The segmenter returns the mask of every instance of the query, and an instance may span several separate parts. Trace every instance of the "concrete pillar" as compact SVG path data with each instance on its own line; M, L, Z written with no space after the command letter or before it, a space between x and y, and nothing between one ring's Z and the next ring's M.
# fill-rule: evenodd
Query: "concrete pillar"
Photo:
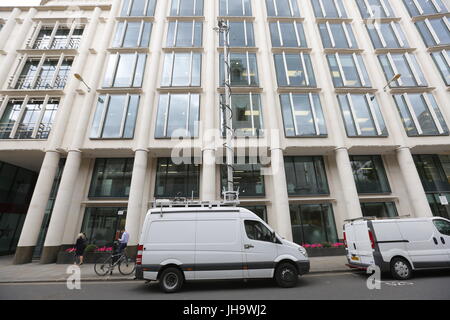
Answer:
M66 160L63 173L59 187L45 241L40 261L42 263L52 263L56 262L57 255L60 249L62 242L63 234L67 217L69 212L74 189L75 188L81 162L81 151L70 151Z
M266 12L263 5L256 5L254 9L255 22L254 23L256 45L259 50L257 55L261 87L265 90L262 96L264 126L267 128L266 133L270 144L271 158L271 179L273 192L271 197L272 201L272 208L268 212L268 220L280 235L288 240L292 240L292 230L290 216L289 205L282 144L283 130L280 130L281 116L278 99L276 76L273 66L273 56L270 49L271 45L270 34L267 21ZM266 32L259 32L263 30Z
M48 200L56 173L57 172L60 156L59 152L52 151L47 151L45 155L39 174L23 227L14 258L14 264L21 264L31 262L34 249L38 239Z
M3 27L0 33L0 50L4 50L6 42L13 31L16 25L16 18L20 15L21 11L19 8L14 8Z
M433 215L431 210L421 181L411 153L409 147L402 147L397 149L397 159L404 181L412 208L414 212L414 217L432 217Z
M216 200L217 195L216 182L216 152L214 130L217 126L216 115L219 108L218 101L216 100L217 94L215 89L217 72L216 61L216 41L217 33L213 29L216 25L217 21L216 16L216 5L217 1L206 1L204 11L206 20L204 26L206 36L204 48L205 48L203 75L203 86L205 89L205 100L204 98L201 112L202 116L202 139L203 145L202 152L201 191L200 199L206 201Z
M79 171L82 155L79 149L83 144L91 113L97 93L93 88L97 88L103 76L103 66L106 57L107 51L114 29L116 16L121 4L120 0L114 0L109 14L107 23L104 32L104 36L99 46L94 69L89 72L90 76L87 82L92 89L85 97L76 126L75 134L70 147L62 177L51 218L40 262L43 263L52 263L56 262L58 252L60 249L66 222L70 209L70 205Z
M130 236L128 244L128 250L130 254L138 244L141 228L140 223L141 214L143 210L143 196L147 165L148 163L148 150L136 150L135 155L130 189L125 228Z
M350 219L362 217L362 213L359 201L358 193L354 179L353 172L350 161L347 149L343 147L338 147L335 151L337 167L338 171L346 209L347 213L347 218Z
M32 20L35 15L37 11L35 8L31 8L23 21L19 32L15 35L14 40L9 43L7 47L8 51L6 57L2 60L2 65L7 67L0 68L0 88L3 88L5 84L8 80L8 76L11 70L11 67L16 65L15 60L17 56L17 50L23 47L27 36L31 28L32 28L33 20Z

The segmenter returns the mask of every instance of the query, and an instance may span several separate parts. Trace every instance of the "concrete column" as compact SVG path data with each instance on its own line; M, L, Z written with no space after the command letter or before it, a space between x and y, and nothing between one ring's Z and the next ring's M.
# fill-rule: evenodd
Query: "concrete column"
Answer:
M86 95L83 103L77 123L75 133L68 154L66 162L51 218L40 262L43 263L53 263L56 261L58 252L62 243L66 220L70 210L70 205L79 171L82 155L79 149L83 144L95 98L97 94L94 89ZM97 88L103 75L103 65L105 61L107 51L114 29L116 16L121 4L120 0L114 0L109 14L107 24L104 31L104 36L99 46L94 69L90 71L90 79L87 81L90 88Z
M433 215L428 202L425 192L412 156L409 147L402 147L397 150L397 159L404 181L412 208L414 212L414 217L432 217Z
M143 209L143 196L147 165L148 163L148 150L136 150L135 155L130 189L125 228L130 236L128 244L128 250L133 251L132 249L138 245L140 233L140 220Z
M53 210L45 241L43 250L40 261L42 263L52 263L56 262L57 255L60 249L62 242L63 234L67 217L68 213L69 214L71 202L78 175L81 162L81 151L70 151L66 160L63 173L59 187L57 196Z
M266 12L263 4L254 6L254 12L255 20L254 25L256 45L259 51L257 54L260 81L264 91L262 102L263 106L263 118L267 137L270 144L271 158L271 178L273 194L269 197L272 199L272 207L268 214L268 219L279 234L289 240L292 240L292 230L290 216L284 161L282 142L282 137L284 136L283 129L280 130L281 116L277 93L276 73L273 67L273 56L271 50L271 45L270 34L267 21Z
M277 215L275 217L275 227L277 232L283 237L290 241L293 239L291 221L290 216L289 203L286 180L283 151L281 148L273 148L271 151L271 161L273 190L272 199L272 212Z
M45 213L49 196L58 167L60 156L58 152L52 151L47 151L45 155L39 174L23 227L14 258L14 264L21 264L31 262L34 249L37 242L42 223Z
M362 217L362 213L359 201L358 193L357 191L352 169L347 149L343 147L338 147L335 151L337 167L341 184L348 219L357 218Z
M205 93L202 106L202 123L201 121L203 147L202 152L201 191L200 199L206 201L216 200L217 195L216 182L216 148L215 143L214 130L217 126L216 116L219 106L216 99L217 95L215 88L217 82L216 78L217 74L216 59L216 43L217 33L213 29L216 25L217 21L216 16L216 5L217 1L206 1L204 10L206 19L204 26L204 33L206 36L204 48L205 48L203 78L203 86L205 89Z
M11 70L10 68L15 65L15 60L17 56L17 50L23 47L27 36L29 32L32 27L33 22L32 20L35 15L37 11L35 8L30 8L30 9L23 22L19 32L15 35L14 40L9 43L7 48L8 50L6 57L2 60L2 65L7 67L0 68L0 88L3 88L5 84L8 80L8 76Z
M4 50L6 42L13 31L16 25L16 18L20 15L21 11L19 8L14 8L3 27L0 33L0 50Z

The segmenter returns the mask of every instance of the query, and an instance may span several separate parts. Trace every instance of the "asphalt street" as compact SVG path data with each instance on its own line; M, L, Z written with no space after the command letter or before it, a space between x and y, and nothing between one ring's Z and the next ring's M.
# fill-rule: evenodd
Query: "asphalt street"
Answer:
M387 278L371 284L380 284L380 289L369 290L367 286L368 275L361 272L355 272L312 274L301 277L297 287L286 289L277 287L271 280L233 281L211 281L186 283L180 293L166 294L160 291L157 283L146 283L137 280L127 281L114 281L82 282L80 289L69 290L65 283L28 283L0 284L0 300L18 299L23 300L63 300L92 299L99 300L103 299L162 300L277 300L298 300L321 299L327 300L350 299L372 300L377 299L424 300L450 299L450 270L444 271L431 271L416 273L413 279L406 281L397 281Z

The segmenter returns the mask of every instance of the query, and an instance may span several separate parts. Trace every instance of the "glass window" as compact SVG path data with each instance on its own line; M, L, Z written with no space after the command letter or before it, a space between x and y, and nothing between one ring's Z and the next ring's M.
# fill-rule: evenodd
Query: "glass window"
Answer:
M142 87L143 74L145 66L146 54L130 53L131 54L125 53L120 54L111 54L109 59L103 84L103 87Z
M32 48L35 49L49 49L51 46L51 40L54 27L52 26L42 26L35 40Z
M297 2L296 0L266 0L267 15L270 17L300 17L300 13Z
M433 216L437 216L442 217L448 219L450 219L450 206L446 203L450 203L450 193L444 193L440 192L438 193L428 193L426 194Z
M245 220L244 223L245 228L247 236L249 239L253 240L269 242L272 242L272 232L264 225L261 222L253 220Z
M308 94L295 94L289 93L289 94L280 94L280 100L282 111L284 127L286 137L299 137L322 136L327 136L327 131L319 95L310 93Z
M433 222L436 228L440 233L445 235L450 236L450 222L449 222L445 220L435 219Z
M318 18L348 18L345 10L344 5L342 0L311 0L313 7L315 15Z
M57 58L43 57L39 59L33 58L27 60L14 86L15 89L37 89L41 90L50 89L63 89L67 80L67 76L70 71L70 69L74 58Z
M329 194L328 186L323 157L319 156L289 156L284 158L286 176L288 193L291 196L316 195L325 194Z
M304 204L300 205L294 204L290 204L290 212L293 238L293 242L301 245L308 244L336 243L338 240L335 221L334 220L334 216L331 204Z
M403 0L403 1L411 16L415 16L432 14L449 12L448 11L442 0Z
M261 165L258 163L249 163L248 158L246 158L244 162L246 163L241 163L235 159L235 163L233 165L233 180L234 190L239 190L239 197L260 197L265 195L264 177L261 173ZM221 189L226 188L227 184L227 166L223 164L221 166Z
M393 54L389 53L387 54L383 54L378 56L386 78L386 81L390 81L396 74L400 74L401 76L399 79L390 83L390 87L404 86L408 87L417 86L426 86L427 83L419 65L418 64L415 56L408 53L402 54Z
M120 211L126 212L127 208L109 207L94 207L90 208L86 208L81 231L85 233L89 244L93 244L99 247L112 247L114 241L118 239L120 230L124 229L125 227L126 214L120 215L117 213Z
M174 52L170 53L166 53L165 55L161 87L177 87L200 86L201 64L201 53L196 53L192 52L188 53L177 53Z
M405 36L399 23L395 22L386 23L382 23L374 22L376 23L367 24L366 27L370 36L373 45L375 49L386 48L405 48L409 47L408 43Z
M283 52L282 54L274 54L274 58L277 76L278 86L316 87L316 82L311 61L309 54L299 53L301 54L287 54Z
M0 118L0 139L47 139L50 133L59 105L59 99L55 98L48 98L42 99L36 98L32 98L25 101L12 99L7 102L6 107Z
M115 48L124 47L122 48L127 48L148 47L149 45L151 31L152 27L152 23L142 21L140 22L132 22L122 21L117 24L116 32L114 38L112 46Z
M192 94L172 94L160 95L157 118L155 136L157 138L188 137L197 137L198 135L199 110L200 106L200 98L199 94Z
M250 16L252 15L251 4L251 0L219 0L219 11L220 11L219 15L222 16Z
M97 158L95 162L89 194L90 198L126 198L129 196L134 158L110 158L106 159L102 158Z
M96 110L91 130L90 138L133 138L140 96L138 95L102 95L99 96Z
M394 95L394 99L397 105L405 129L408 136L435 135L448 135L448 128L432 94L426 93L421 94L398 94Z
M249 206L247 205L242 207L249 210L254 213L263 220L267 223L268 220L267 215L267 210L266 206L262 205Z
M322 40L323 48L358 48L357 43L350 23L329 23L328 21L325 23L318 24L318 25Z
M246 21L227 21L227 25L229 26L228 43L229 47L255 47L255 42L253 28L253 23ZM221 34L219 37L220 46L223 46L224 42Z
M153 16L155 11L156 1L157 0L124 0L120 16L124 17L125 16Z
M384 18L393 17L394 15L393 11L390 5L389 0L356 0L360 12L363 19L374 18Z
M173 16L203 16L203 0L172 0L171 4L171 8L170 15Z
M450 19L447 17L443 17L438 19L426 19L415 23L427 47L439 46L450 45Z
M84 26L78 26L74 25L70 28L63 25L57 26L42 26L39 31L31 47L34 49L39 49L43 50L50 49L74 49L78 48L81 41L81 38L84 31ZM57 28L57 30L53 29Z
M202 47L202 29L203 25L202 22L196 21L169 21L168 32L166 47Z
M391 193L391 192L386 174L381 156L375 155L373 156L350 156L350 160L356 185L359 194Z
M337 96L340 105L342 116L346 129L347 134L349 137L364 136L387 136L388 134L387 129L378 104L374 96L367 94L366 95L360 94L342 94Z
M367 202L365 203L360 203L361 207L362 213L364 217L373 217L382 218L397 217L398 215L395 204L394 202Z
M262 110L260 96L259 94L248 93L250 94L232 94L230 103L232 110L232 126L235 136L263 136L263 129ZM225 98L222 94L221 99ZM222 122L223 120L223 114L222 116ZM224 136L225 132L223 132Z
M176 164L172 162L171 158L159 158L157 165L155 193L155 197L167 197L171 198L178 197L192 197L197 198L199 193L199 182L200 166L190 159L190 163L186 163Z
M370 87L371 85L368 74L366 69L361 55L353 53L354 54L342 54L336 53L334 54L328 54L327 57L333 81L335 87Z
M426 192L441 192L450 191L450 157L446 155L413 155L414 161L420 177L424 188Z
M230 76L231 86L258 86L259 84L257 65L256 54L247 52L245 53L230 53ZM223 60L224 62L223 54L220 54L220 74L221 84L223 85L225 77L224 75Z
M270 28L272 43L272 47L307 47L307 44L302 23L296 22L282 22L279 21L270 23Z
M432 52L431 54L436 65L439 70L442 77L444 81L447 86L450 86L450 50L441 50L443 51L436 52Z

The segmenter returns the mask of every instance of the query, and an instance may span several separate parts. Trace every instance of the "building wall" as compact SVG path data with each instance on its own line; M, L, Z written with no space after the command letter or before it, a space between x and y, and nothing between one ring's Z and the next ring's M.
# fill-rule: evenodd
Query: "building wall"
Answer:
M141 49L113 49L111 45L116 26L121 21L130 21L134 19L119 18L122 1L55 1L44 1L40 7L0 8L0 23L5 24L0 34L0 65L11 66L0 71L0 96L4 98L51 95L60 98L59 108L48 139L0 139L0 160L6 159L40 172L38 191L33 197L19 247L16 262L27 262L30 249L35 246L38 225L41 220L55 172L58 158L66 158L66 163L41 261L50 263L62 246L71 245L82 227L86 208L101 206L127 207L127 228L132 230L130 245L137 245L139 230L146 211L154 199L157 157L168 157L178 141L155 138L159 96L166 92L200 92L200 136L210 128L220 128L219 93L219 51L218 35L213 29L217 23L219 1L204 1L204 16L194 18L203 23L203 47L194 51L202 52L201 88L161 88L164 53L172 51L165 47L170 11L170 1L157 1L155 16L143 19L153 24L149 47ZM432 215L417 173L409 161L412 154L448 154L450 150L449 135L408 137L405 131L392 94L401 93L432 92L448 126L450 119L449 92L429 52L449 48L449 44L431 49L426 47L413 22L421 18L411 18L402 1L389 1L396 19L403 30L411 48L407 50L374 50L355 0L344 0L348 18L339 20L316 19L311 1L297 1L301 17L284 20L302 22L309 47L300 49L287 49L286 52L310 54L318 88L278 88L273 55L281 50L272 47L269 24L274 18L268 18L264 1L251 0L253 16L247 19L253 23L256 46L247 50L256 53L260 87L253 89L234 89L233 92L254 92L260 94L265 135L260 141L271 150L270 157L272 162L283 156L324 156L330 195L287 197L284 169L279 174L265 176L265 197L242 199L243 204L261 204L267 207L268 222L283 236L292 239L288 204L306 204L331 203L338 237L342 238L343 220L362 216L358 202L384 201L395 202L398 215L425 216ZM47 50L33 51L24 47L40 21L52 22L58 20L86 24L81 44L76 51L56 51L75 57L65 88L61 90L16 90L8 88L8 81L16 74L20 56L50 54ZM350 23L358 45L357 50L339 51L361 54L372 85L368 89L348 88L336 89L331 78L326 55L337 50L324 49L317 24L325 21ZM140 94L140 101L133 139L90 139L90 133L99 95L106 93L121 93ZM317 93L320 98L328 133L326 137L302 138L286 138L278 95L286 92L299 93ZM372 93L380 107L389 135L385 137L356 138L347 136L339 105L335 96L340 93ZM130 199L89 199L88 194L96 158L119 158L135 157ZM425 88L398 88L383 90L386 80L376 54L387 52L409 52L416 57L428 84ZM142 88L102 88L109 54L115 52L129 53L134 51L148 53ZM348 155L381 155L391 190L389 194L357 195ZM220 165L207 166L202 164L200 174L200 200L220 199ZM216 154L223 144L218 140L212 149L205 138L192 140L196 153L204 158L208 155ZM90 87L91 91L72 75L78 72ZM270 129L280 130L279 140ZM450 16L446 13L437 16Z

